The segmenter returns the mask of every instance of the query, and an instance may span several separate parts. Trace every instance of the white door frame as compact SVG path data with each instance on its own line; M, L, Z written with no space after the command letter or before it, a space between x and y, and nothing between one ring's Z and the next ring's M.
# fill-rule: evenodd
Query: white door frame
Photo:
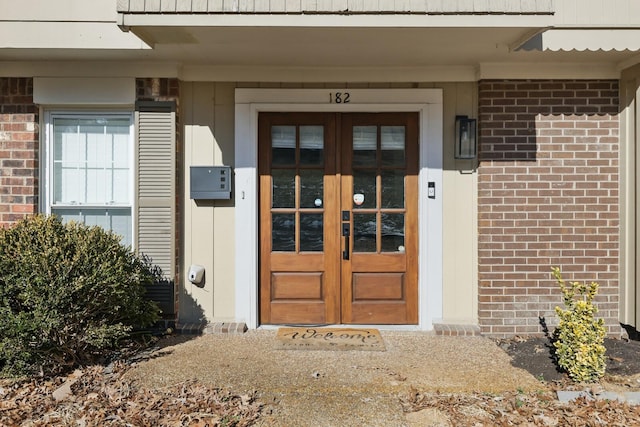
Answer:
M443 152L443 103L442 89L235 89L235 174L234 178L235 212L235 317L238 322L245 322L250 329L258 328L258 287L259 267L258 263L259 243L258 227L259 221L258 198L258 112L420 112L419 213L419 254L418 258L419 314L419 324L395 327L379 325L382 329L433 330L433 320L442 318L443 285L442 238L443 206L442 182ZM435 182L435 198L428 198L427 193L428 182Z

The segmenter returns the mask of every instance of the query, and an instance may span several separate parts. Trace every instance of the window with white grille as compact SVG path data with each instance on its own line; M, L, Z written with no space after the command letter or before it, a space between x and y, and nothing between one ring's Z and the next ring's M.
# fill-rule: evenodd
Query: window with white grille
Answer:
M121 235L123 244L133 245L133 223L132 218L133 188L133 115L129 113L60 113L52 112L47 114L45 187L47 191L45 196L47 213L58 215L65 221L76 221L91 225L97 225Z

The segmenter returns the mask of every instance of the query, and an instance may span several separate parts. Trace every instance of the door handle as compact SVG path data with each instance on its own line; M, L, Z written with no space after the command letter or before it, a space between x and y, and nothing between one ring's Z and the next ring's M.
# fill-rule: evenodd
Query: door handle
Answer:
M345 239L345 249L342 254L343 261L344 260L349 260L350 258L350 223L343 223L342 226L342 235Z

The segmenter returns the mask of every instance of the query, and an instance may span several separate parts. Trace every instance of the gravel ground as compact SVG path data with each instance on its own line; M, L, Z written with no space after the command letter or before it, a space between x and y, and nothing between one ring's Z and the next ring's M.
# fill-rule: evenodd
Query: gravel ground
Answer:
M268 426L401 426L411 424L403 412L400 398L415 392L466 393L534 392L545 387L529 373L511 365L509 356L490 339L478 337L444 337L414 332L381 332L386 346L385 352L355 351L308 351L275 349L275 330L259 330L240 335L206 335L181 342L178 337L166 340L166 346L150 354L148 360L140 361L125 375L142 386L162 388L196 378L201 384L230 389L237 393L256 391L259 399L267 405L257 425Z

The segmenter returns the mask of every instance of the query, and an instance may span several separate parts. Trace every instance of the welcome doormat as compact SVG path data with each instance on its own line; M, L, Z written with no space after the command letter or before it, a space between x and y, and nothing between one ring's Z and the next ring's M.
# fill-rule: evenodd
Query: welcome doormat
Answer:
M386 351L385 345L381 336L379 330L366 328L335 328L313 327L284 327L278 329L277 336L277 348L281 349L296 350L349 350L372 351Z

